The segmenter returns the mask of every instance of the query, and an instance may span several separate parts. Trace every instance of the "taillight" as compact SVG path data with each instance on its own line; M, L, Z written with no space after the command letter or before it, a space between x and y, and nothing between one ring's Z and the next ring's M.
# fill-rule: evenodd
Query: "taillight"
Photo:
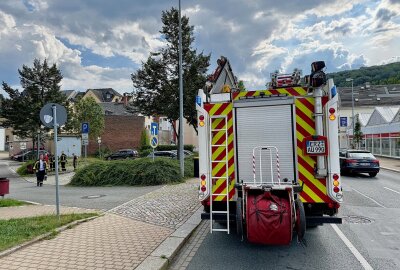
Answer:
M204 174L202 174L200 178L201 178L200 190L203 192L205 192L207 190L206 183L206 175Z
M339 179L339 175L338 174L334 174L333 177L334 180L338 180Z
M371 162L378 164L379 166L379 160L374 160Z
M199 118L199 126L202 127L205 125L204 119L205 119L203 115L200 115Z
M338 186L335 186L333 189L334 192L337 193L341 190L340 189Z
M329 119L332 121L336 119L335 112L337 111L333 108L330 108L329 110L330 116L329 114Z
M357 163L357 160L351 159L346 160L347 163Z

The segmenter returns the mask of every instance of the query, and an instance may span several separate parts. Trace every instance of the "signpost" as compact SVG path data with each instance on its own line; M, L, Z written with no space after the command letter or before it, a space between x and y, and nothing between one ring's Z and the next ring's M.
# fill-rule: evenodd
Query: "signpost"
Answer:
M64 125L67 120L67 113L66 108L56 103L48 103L41 109L40 113L40 117L41 121L45 126L50 128L54 128L54 141L55 161L56 159L55 166L55 170L56 192L56 208L58 219L60 219L60 213L59 190L58 170L58 166L57 139L57 131L58 127Z
M150 144L153 149L153 162L154 160L154 150L158 145L158 123L154 122L152 122L151 125L151 133Z
M347 127L347 117L340 117L340 127Z
M24 156L26 148L26 142L20 142L20 149L23 150L22 157L22 162L24 162Z
M89 129L89 123L87 122L83 122L81 127L82 139L82 145L84 145L85 149L85 161L87 157L87 146L89 143L88 139Z

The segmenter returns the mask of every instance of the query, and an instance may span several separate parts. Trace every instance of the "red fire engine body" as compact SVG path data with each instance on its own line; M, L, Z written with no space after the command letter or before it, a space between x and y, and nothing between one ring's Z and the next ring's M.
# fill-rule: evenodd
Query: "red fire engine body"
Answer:
M292 232L297 231L299 241L304 235L306 227L315 226L325 223L341 223L341 218L337 217L338 209L343 197L341 183L339 161L337 95L333 80L326 80L323 72L324 62L316 62L312 64L312 72L305 84L301 85L299 74L294 72L290 80L286 77L284 87L276 74L267 90L238 92L237 83L229 62L225 57L221 57L216 70L207 83L205 89L200 89L196 101L198 116L199 148L199 167L200 179L199 198L204 206L203 219L210 219L211 231L223 231L230 233L232 224L236 225L236 231L251 242L275 245L289 244L292 239Z

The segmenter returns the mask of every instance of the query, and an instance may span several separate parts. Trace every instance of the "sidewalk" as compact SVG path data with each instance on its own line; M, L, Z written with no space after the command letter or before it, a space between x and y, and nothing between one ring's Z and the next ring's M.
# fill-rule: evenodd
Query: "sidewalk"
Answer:
M377 156L377 157L380 162L380 167L383 169L385 169L393 171L400 172L400 159L396 159L383 157Z
M174 252L200 221L199 212L192 216L200 206L197 197L197 179L192 179L181 184L165 186L157 190L128 202L109 211L103 216L60 233L56 238L39 242L20 250L0 259L0 269L133 269L139 266L143 269L159 269L165 265Z

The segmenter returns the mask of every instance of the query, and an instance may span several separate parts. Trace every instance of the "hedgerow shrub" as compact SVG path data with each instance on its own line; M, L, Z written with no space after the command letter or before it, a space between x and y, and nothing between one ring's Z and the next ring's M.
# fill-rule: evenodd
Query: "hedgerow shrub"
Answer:
M29 167L27 166L32 166L33 169L33 166L36 161L34 160L30 160L28 161L23 163L16 171L19 175L23 176L25 175L29 175L30 173L27 168Z
M78 170L72 179L69 185L80 186L100 186L133 185L157 185L178 182L182 182L182 178L180 174L179 161L165 158L157 158L153 163L153 160L148 158L140 158L142 159L128 160L104 161L96 162ZM193 176L193 161L189 159L186 159L185 174L188 177Z

